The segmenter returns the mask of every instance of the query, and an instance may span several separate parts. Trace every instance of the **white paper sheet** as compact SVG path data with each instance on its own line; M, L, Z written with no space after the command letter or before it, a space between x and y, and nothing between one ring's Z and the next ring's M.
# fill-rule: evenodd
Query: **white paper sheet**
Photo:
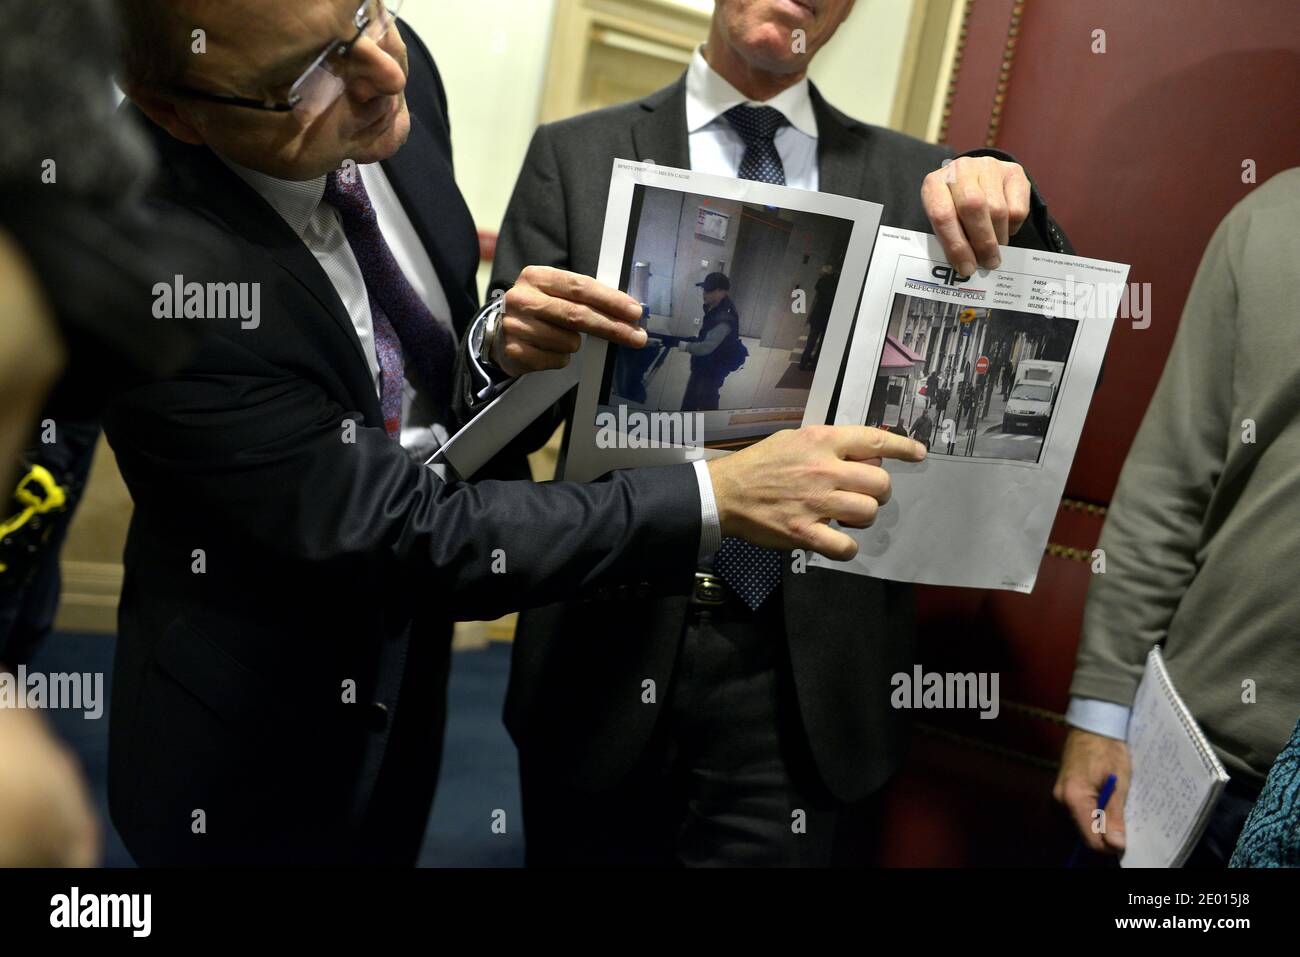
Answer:
M574 361L564 368L534 372L517 379L445 443L426 464L431 468L448 467L461 479L469 479L543 412L567 393L578 381L578 363Z
M672 464L722 455L780 429L828 420L831 399L882 210L881 205L837 196L623 160L615 160L596 279L631 293L647 306L646 329L653 334L641 364L634 349L613 354L604 340L588 337L574 365L581 377L563 477L584 482L616 468ZM696 373L689 354L659 344L700 339L705 308L698 283L713 271L728 275L747 358L721 381L716 410L692 397L691 379ZM830 261L830 306L820 350L812 369L799 369L819 295L814 289Z
M1126 739L1133 767L1124 810L1126 846L1120 864L1124 867L1180 867L1194 848L1229 777L1210 744L1173 685L1158 647L1151 649L1130 715Z
M853 336L835 422L901 428L924 436L927 416L934 425L927 460L918 464L887 461L894 493L869 530L843 529L859 542L859 554L847 563L811 556L811 564L880 578L919 583L1031 591L1071 465L1128 273L1128 265L1003 246L1001 268L962 278L949 266L937 240L928 234L882 226L879 232ZM969 406L960 403L964 393L978 398L973 428Z

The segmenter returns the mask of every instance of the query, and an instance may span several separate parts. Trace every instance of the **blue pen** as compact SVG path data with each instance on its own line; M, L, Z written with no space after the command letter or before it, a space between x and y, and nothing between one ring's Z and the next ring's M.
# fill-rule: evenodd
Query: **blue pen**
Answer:
M1117 782L1117 775L1111 772L1108 776L1099 793L1096 806L1098 810L1104 810L1114 792ZM1077 867L1079 863L1084 846L1083 841L1078 841L1067 865L1069 867Z

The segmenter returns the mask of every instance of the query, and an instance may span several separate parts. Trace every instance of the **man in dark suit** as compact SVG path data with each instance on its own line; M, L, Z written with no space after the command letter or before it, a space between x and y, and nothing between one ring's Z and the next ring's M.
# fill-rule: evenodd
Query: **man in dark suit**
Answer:
M809 863L862 860L876 796L898 762L902 738L901 716L889 705L892 674L912 669L913 592L903 585L804 566L798 557L726 544L699 570L693 594L557 604L522 616L505 716L520 753L528 859L532 863ZM804 75L809 61L851 11L852 0L791 4L778 0L717 0L708 40L679 82L644 99L541 127L530 147L496 247L496 274L504 280L524 261L594 273L612 161L621 158L774 182L882 202L884 224L935 232L962 275L998 264L999 243L1065 251L1067 244L1020 167L992 149L954 159L948 149L859 122L831 107Z
M139 863L415 861L438 774L452 620L478 618L620 582L680 591L703 545L722 533L844 554L853 544L824 523L830 516L865 524L888 491L888 474L863 460L917 450L867 430L811 430L721 470L688 466L614 474L593 485L447 484L421 463L508 376L567 363L583 330L638 347L637 303L589 279L548 268L525 270L502 306L476 316L477 235L454 180L444 91L429 52L387 4L302 0L291 5L238 0L118 0L126 24L124 76L131 100L147 117L163 169L154 202L192 211L229 242L239 263L233 274L158 277L152 308L158 322L198 321L211 333L197 357L175 377L130 391L109 410L104 423L136 505L127 545L111 720L110 804L115 824ZM754 489L764 472L787 476L797 495ZM190 56L195 29L202 27L206 52ZM809 468L834 476L818 486Z

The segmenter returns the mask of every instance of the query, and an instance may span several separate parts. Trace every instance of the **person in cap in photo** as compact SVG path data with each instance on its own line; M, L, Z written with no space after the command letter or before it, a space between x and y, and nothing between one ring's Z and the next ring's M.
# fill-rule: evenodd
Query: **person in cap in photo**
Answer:
M722 272L712 272L697 286L702 288L705 309L699 339L680 343L680 348L691 354L691 372L681 406L682 411L707 411L719 409L720 391L727 376L741 367L749 355L739 335L739 316L730 295L730 279Z

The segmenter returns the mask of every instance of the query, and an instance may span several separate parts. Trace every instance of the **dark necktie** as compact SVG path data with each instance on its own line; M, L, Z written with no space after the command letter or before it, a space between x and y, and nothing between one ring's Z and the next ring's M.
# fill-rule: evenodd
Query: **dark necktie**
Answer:
M776 132L789 122L778 109L770 107L753 107L738 105L726 111L723 115L741 137L746 147L738 172L739 178L781 185L786 184L783 165L774 141Z
M380 400L387 433L395 439L400 433L405 366L408 362L437 409L444 412L450 405L456 343L451 331L434 317L404 275L379 227L376 213L358 171L350 170L345 174L338 170L328 175L324 199L339 212L347 239L360 268L367 289L381 374Z
M714 558L713 569L752 610L757 610L781 582L784 552L753 545L741 539L728 537L724 539ZM784 168L774 142L775 133L788 122L783 114L774 108L739 105L726 111L723 115L743 139L746 147L739 169L739 178L785 185Z

